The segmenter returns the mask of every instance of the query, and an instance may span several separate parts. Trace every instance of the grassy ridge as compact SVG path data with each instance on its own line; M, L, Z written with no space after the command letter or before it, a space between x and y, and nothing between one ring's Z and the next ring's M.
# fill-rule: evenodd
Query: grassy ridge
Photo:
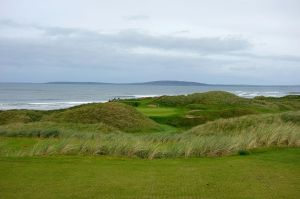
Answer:
M71 126L67 123L86 124L98 124L107 127L103 127L104 131L111 130L113 131L118 130L127 132L148 131L159 130L159 125L142 114L135 109L131 106L126 105L122 103L111 102L107 103L90 104L82 105L66 109L51 111L18 110L2 111L0 113L0 125L20 123L45 122L66 123L66 126ZM89 128L92 129L93 125ZM99 128L96 128L97 131ZM43 124L39 124L38 126Z
M64 111L51 114L42 120L57 122L83 123L88 124L103 123L110 126L117 128L121 130L129 132L142 131L146 131L158 129L158 125L154 122L139 112L134 108L130 106L121 103L111 102L110 103L96 104L90 104L72 108Z
M9 110L5 111L0 111L0 125L2 125L12 123L27 123L31 122L40 121L45 114L47 114L47 112L34 110Z
M121 100L121 102L134 106L139 110L157 122L162 124L166 124L180 128L186 129L211 121L221 118L229 118L255 114L274 113L297 110L300 110L300 96L289 96L278 98L258 97L254 99L250 99L242 98L230 93L221 91L210 91L212 92L200 93L196 93L188 95L170 96L164 96L152 98Z
M212 92L189 94L191 95L167 96L126 100L117 100L122 103L115 102L107 103L98 103L77 106L72 108L52 111L16 110L4 111L0 111L0 125L12 123L25 123L45 121L50 122L91 124L102 123L118 130L128 132L144 132L158 129L159 127L155 122L166 125L170 125L180 129L186 129L211 121L221 118L228 118L237 117L245 115L269 113L276 113L295 110L300 110L300 96L288 96L280 98L274 98L258 97L254 99L248 99L242 98L230 93L219 91L212 91Z
M300 147L300 112L296 111L299 105L300 97L268 98L246 99L224 92L208 92L183 96L168 96L130 100L121 100L122 103L116 102L83 105L61 110L49 111L14 110L0 112L1 123L0 128L0 136L13 137L31 137L38 138L35 143L24 148L20 147L16 149L7 146L8 139L1 139L0 154L21 156L67 154L103 155L137 157L152 159L168 157L190 157L219 156L246 152L255 148L274 147ZM19 139L21 146L23 139ZM140 132L135 134L131 132Z
M57 137L66 137L75 134L88 134L92 133L96 134L101 133L117 133L121 132L119 129L109 126L103 123L89 124L72 123L62 122L49 122L45 121L45 122L18 123L7 124L5 125L0 125L0 136L15 137L40 137L44 138Z
M1 141L3 148L0 144L0 154L5 155L14 155L21 156L62 154L67 155L76 154L122 156L148 158L148 159L174 157L189 157L220 156L248 152L256 148L275 147L300 147L300 126L298 120L294 120L300 116L300 112L288 112L290 113L276 114L256 115L227 119L221 119L198 126L186 132L177 134L162 132L163 133L141 134L115 133L109 133L105 134L101 133L79 133L61 137L61 139L40 139L35 144L19 150L7 150L6 144L7 138ZM22 144L22 139L19 143Z
M300 149L282 149L278 150L261 151L248 156L235 156L219 158L183 159L164 159L148 161L149 160L103 157L62 156L58 157L0 157L0 198L27 198L31 199L38 198L98 198L109 199L113 198L124 199L138 198L143 199L149 198L156 199L208 198L215 199L219 198L226 199L279 199L284 198L295 199L299 198L300 190L299 180L300 176Z

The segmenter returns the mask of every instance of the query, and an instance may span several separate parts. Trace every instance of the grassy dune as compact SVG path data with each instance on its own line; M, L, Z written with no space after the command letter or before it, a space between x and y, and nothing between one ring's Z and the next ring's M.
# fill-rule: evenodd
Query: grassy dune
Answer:
M138 157L151 159L155 158L221 156L248 152L256 148L277 147L300 147L300 112L296 111L300 101L300 97L268 98L246 99L224 92L209 92L201 94L195 94L184 96L167 96L134 100L123 100L119 102L112 102L101 104L90 104L54 111L38 111L24 110L2 111L0 115L1 122L0 129L0 136L11 137L26 137L37 138L35 144L24 147L11 148L7 146L8 139L0 139L0 154L5 155L23 156L42 155L68 155L75 154ZM253 111L247 115L241 116L235 113L243 107ZM193 126L204 117L212 118L202 124ZM231 114L229 118L218 115L229 110ZM19 144L22 145L22 139L19 139ZM177 122L175 126L171 124ZM254 112L259 110L263 112Z
M196 93L188 95L170 96L164 96L152 98L122 100L119 101L134 106L139 110L158 123L174 126L178 128L187 129L211 121L222 118L229 118L249 115L271 113L278 113L282 112L300 110L300 96L288 96L280 98L256 97L258 98L250 99L242 98L230 93L221 91L210 91L212 92L200 93Z
M170 96L125 100L114 102L82 105L66 109L51 111L20 110L0 111L0 198L132 198L231 198L263 198L299 198L300 180L300 96L291 96L276 98L258 97L254 99L245 99L226 92L210 92L183 96Z
M131 106L121 103L111 102L109 103L103 103L82 105L66 109L51 111L18 110L2 111L0 113L0 124L4 125L7 124L24 123L45 122L66 123L67 127L69 123L82 124L101 124L105 130L111 129L113 131L117 129L125 132L148 131L158 130L159 125L154 122Z
M38 139L37 143L24 149L8 151L3 152L5 147L0 147L0 151L5 154L22 156L41 155L57 155L61 154L68 155L74 154L119 156L138 157L152 159L156 158L177 157L191 157L218 156L249 152L250 151L257 148L274 147L300 147L300 125L297 119L300 115L300 112L287 112L289 113L254 115L228 119L222 119L210 122L193 128L183 133L169 133L165 132L146 134L132 134L120 132L110 133L90 133L60 134L58 138L46 139ZM4 139L2 143L7 142Z

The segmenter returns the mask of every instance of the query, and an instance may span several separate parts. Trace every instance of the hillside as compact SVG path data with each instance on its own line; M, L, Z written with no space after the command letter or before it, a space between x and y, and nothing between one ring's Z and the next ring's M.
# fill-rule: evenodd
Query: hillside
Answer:
M138 99L118 100L121 102L134 106L139 110L157 122L181 128L190 128L197 125L202 124L208 121L212 121L221 118L229 118L255 114L272 113L278 113L286 111L300 110L300 96L289 96L278 98L259 97L252 99L243 98L228 92L220 91L209 91L211 92L188 94L190 95L166 96Z
M181 81L164 80L161 81L154 81L138 83L133 83L131 84L138 85L152 85L156 86L154 85L161 86L200 86L209 85L207 84L197 82Z
M66 109L51 111L13 110L0 112L0 137L10 137L17 140L11 143L9 139L0 146L0 154L43 155L68 155L77 154L122 156L146 158L187 157L217 156L247 153L252 150L258 148L283 147L300 147L300 112L300 96L289 96L281 98L267 98L261 97L254 99L241 98L230 93L214 91L215 92L199 93L183 96L167 96L126 100L115 100L115 102L86 104ZM24 147L17 144L19 139L21 143L27 138L30 143Z
M64 81L58 82L48 82L45 84L82 84L101 85L143 85L162 86L202 86L207 85L209 84L200 83L196 82L182 81L162 80L160 81L156 81L142 82L124 83L114 83L96 82L62 82Z
M43 121L61 122L82 123L87 124L103 123L110 126L120 129L120 130L132 132L133 131L147 131L156 129L159 126L154 122L146 117L131 106L120 103L112 102L107 103L89 104L75 107L58 112L52 113L42 119Z
M3 111L0 112L0 125L9 124L20 123L45 122L66 123L87 124L105 124L108 129L119 129L120 131L131 132L144 131L148 131L157 130L159 126L153 121L148 118L139 112L131 106L121 103L112 102L110 103L101 103L87 104L65 109L50 111L19 110L15 110Z

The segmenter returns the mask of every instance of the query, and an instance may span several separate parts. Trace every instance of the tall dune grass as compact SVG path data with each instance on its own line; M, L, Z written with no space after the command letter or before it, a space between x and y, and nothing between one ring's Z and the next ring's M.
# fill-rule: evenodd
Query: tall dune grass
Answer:
M163 133L138 135L140 134L119 133L96 133L79 133L59 138L46 139L42 139L33 146L23 150L16 151L15 155L27 156L38 155L69 155L73 154L92 155L100 155L121 156L147 158L150 159L157 158L180 157L193 157L218 156L236 154L242 151L246 151L257 148L272 147L300 147L300 126L298 122L293 122L295 117L298 118L299 113L289 113L288 118L285 114L252 116L247 116L231 119L222 119L196 127L186 132L178 134L170 134Z

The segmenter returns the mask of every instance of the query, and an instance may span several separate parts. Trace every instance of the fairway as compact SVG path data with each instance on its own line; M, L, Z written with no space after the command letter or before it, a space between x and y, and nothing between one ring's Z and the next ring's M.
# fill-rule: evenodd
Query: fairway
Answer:
M300 192L300 149L292 148L288 149L276 149L260 152L256 152L246 156L234 156L214 158L162 159L151 160L120 158L87 156L59 156L37 157L0 157L0 198L8 199L13 198L124 198L130 199L135 198L141 199L146 198L182 198L213 199L220 198L241 199L260 198L265 199L272 198L299 198Z
M177 108L163 107L138 107L137 110L138 110L147 116L169 116L181 114L183 111Z

